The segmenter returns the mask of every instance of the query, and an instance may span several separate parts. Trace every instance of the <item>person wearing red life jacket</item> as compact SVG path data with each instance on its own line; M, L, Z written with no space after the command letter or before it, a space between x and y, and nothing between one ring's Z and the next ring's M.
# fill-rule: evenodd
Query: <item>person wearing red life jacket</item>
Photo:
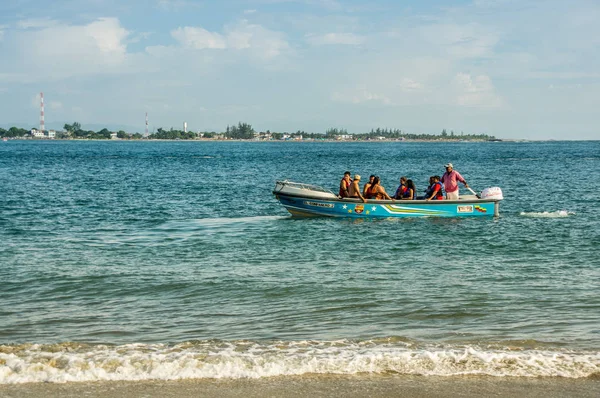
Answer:
M406 190L405 190L401 199L404 200L412 200L416 199L416 187L414 183L410 178L406 182Z
M350 175L351 175L350 171L346 171L343 177L340 182L339 195L342 198L349 197L349 189L352 181L351 180Z
M363 196L367 198L369 197L370 193L370 188L373 183L375 176L376 175L370 175L369 180L364 186L363 189Z
M427 201L432 200L443 200L443 186L441 182L440 181L440 177L438 176L434 176L433 179L433 183L431 188L431 192L430 196L426 198Z
M396 191L396 192L393 197L395 199L402 199L407 189L406 182L407 182L407 178L404 176L403 175L400 179L400 184Z

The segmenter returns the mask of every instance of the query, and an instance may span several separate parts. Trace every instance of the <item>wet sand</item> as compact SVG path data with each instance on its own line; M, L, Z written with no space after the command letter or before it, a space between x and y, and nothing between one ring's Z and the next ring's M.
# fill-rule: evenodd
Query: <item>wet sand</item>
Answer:
M34 383L10 385L0 385L0 396L13 398L62 397L104 397L108 398L125 397L222 397L231 398L276 397L400 397L412 398L437 397L538 397L542 398L565 397L600 397L600 378L576 379L550 378L536 378L458 377L384 376L296 376L258 379L158 381L121 382L90 382L57 384L45 383Z

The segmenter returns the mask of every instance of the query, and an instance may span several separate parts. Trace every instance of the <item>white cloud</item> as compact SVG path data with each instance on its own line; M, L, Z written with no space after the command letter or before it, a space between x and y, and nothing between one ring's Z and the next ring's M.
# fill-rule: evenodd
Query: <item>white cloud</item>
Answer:
M30 19L21 20L17 22L17 27L21 29L38 29L52 27L58 25L58 21L54 20L50 18L32 18Z
M455 77L453 83L457 91L456 103L461 106L469 107L492 108L498 108L503 106L503 100L495 93L495 89L489 76L484 75L480 75L473 77L469 74L463 73L458 73Z
M103 52L114 56L123 56L126 51L126 46L124 42L129 33L127 30L121 27L119 21L115 18L102 18L84 27L84 31L86 35L94 39L95 44L98 49Z
M405 92L411 92L418 91L422 89L423 89L423 85L410 78L403 78L399 84L401 90Z
M257 12L257 10L255 9L246 9L248 10L244 10L244 14L253 14Z
M22 38L29 41L28 47L37 58L42 57L53 62L58 62L62 60L82 62L91 61L98 64L107 63L112 64L123 59L126 52L125 40L130 32L122 27L116 18L101 18L89 24L81 26L57 26L26 34Z
M375 93L365 88L358 88L354 90L335 91L331 94L330 99L335 102L358 104L368 102L379 102L386 105L391 105L391 100L386 96L381 94Z
M4 80L23 82L34 82L40 80L50 80L83 75L122 72L126 62L127 52L127 39L130 33L121 26L119 20L115 18L101 18L84 25L54 25L37 29L13 30L11 36L11 41L2 49L11 61L3 66L6 72ZM42 23L24 23L23 26L42 26Z
M204 49L232 49L237 50L250 49L257 55L264 58L272 58L289 49L290 47L283 34L265 28L260 25L251 24L244 20L235 25L226 27L223 33L212 32L200 27L181 27L171 32L172 37L185 47L201 50Z
M181 27L171 32L172 37L178 41L184 46L197 49L223 49L227 47L226 39L222 34L210 32L200 27Z
M328 33L323 35L314 35L310 34L306 36L306 40L311 44L316 45L360 45L365 41L365 37L350 33Z

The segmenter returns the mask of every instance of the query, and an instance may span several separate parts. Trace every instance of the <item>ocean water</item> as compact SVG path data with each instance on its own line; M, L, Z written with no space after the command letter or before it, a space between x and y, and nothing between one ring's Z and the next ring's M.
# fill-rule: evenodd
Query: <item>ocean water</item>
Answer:
M600 375L600 209L600 142L470 143L332 143L8 141L0 144L0 384L113 380L228 379L315 375L421 375L428 377L478 375L594 379ZM292 219L271 194L277 178L317 184L335 190L343 172L380 175L387 191L394 191L401 174L413 179L422 192L430 175L440 174L449 160L475 190L498 185L505 192L498 219L392 219L386 220Z

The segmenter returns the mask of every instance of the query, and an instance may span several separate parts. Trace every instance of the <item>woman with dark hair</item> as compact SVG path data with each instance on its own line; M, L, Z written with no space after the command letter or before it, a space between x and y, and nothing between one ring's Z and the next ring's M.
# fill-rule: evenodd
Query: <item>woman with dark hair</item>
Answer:
M386 192L384 187L380 184L380 178L377 176L375 176L372 184L369 189L370 199L382 200L385 199L389 200L393 200Z
M404 176L403 175L400 179L400 184L396 191L395 195L392 197L395 199L402 199L403 196L407 188L406 186L407 180L408 179Z
M416 195L416 188L414 182L410 179L409 178L406 182L406 189L402 198L402 200L414 200Z

